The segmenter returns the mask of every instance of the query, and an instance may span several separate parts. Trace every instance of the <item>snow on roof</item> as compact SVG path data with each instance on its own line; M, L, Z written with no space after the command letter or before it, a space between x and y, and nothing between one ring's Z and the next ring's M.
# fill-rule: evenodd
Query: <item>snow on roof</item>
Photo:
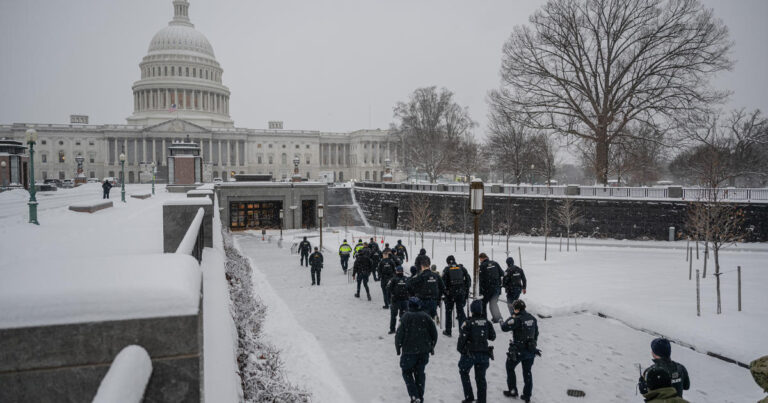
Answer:
M146 254L57 260L40 257L37 262L22 266L3 266L0 288L0 328L10 328L112 320L188 315L198 314L201 282L201 272L197 262L192 256L175 254Z
M200 188L197 189L188 191L187 194L201 194L208 195L213 194L213 190L203 189L198 189Z
M196 205L212 205L212 202L210 198L204 198L199 197L195 198L191 198L171 200L166 201L162 204L165 206L172 206L191 205L195 206Z

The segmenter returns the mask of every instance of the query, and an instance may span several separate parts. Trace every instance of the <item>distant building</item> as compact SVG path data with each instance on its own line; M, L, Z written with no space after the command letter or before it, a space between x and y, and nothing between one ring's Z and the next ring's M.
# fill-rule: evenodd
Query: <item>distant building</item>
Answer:
M189 1L173 0L174 16L167 26L156 33L150 43L147 54L140 63L140 79L133 84L134 111L125 124L89 125L87 115L72 115L70 124L19 123L0 125L0 136L22 141L27 128L36 128L39 136L35 157L35 176L40 180L55 178L62 179L74 177L77 168L75 156L84 156L84 173L91 178L118 177L120 172L119 154L126 153L126 183L139 183L144 166L153 161L157 164L157 177L159 182L168 181L167 152L170 144L188 137L200 146L204 164L211 169L211 176L228 180L233 174L271 174L277 180L289 180L293 173L293 157L300 157L300 174L309 179L319 179L317 172L333 172L333 181L360 180L381 180L385 170L385 159L392 159L396 180L405 177L401 170L402 146L397 136L386 130L360 130L348 133L329 133L312 130L283 130L283 121L269 121L267 129L237 128L229 114L230 89L222 83L223 71L207 38L195 29L189 18Z

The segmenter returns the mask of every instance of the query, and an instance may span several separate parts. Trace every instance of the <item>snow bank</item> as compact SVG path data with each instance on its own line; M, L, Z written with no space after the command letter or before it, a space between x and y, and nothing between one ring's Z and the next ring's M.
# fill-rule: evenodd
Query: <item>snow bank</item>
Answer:
M92 403L138 403L142 401L144 392L152 371L152 365L150 357L145 349L137 345L130 345L121 350L114 360L102 381Z
M201 272L196 260L192 256L175 254L126 255L111 257L98 257L55 260L40 254L36 259L28 259L22 267L9 261L0 264L0 328L10 328L84 322L184 315L192 315L198 312L200 293Z

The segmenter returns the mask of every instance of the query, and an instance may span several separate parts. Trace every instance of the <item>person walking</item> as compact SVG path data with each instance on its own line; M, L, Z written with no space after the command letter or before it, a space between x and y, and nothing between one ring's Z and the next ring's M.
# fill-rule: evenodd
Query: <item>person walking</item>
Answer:
M356 298L360 298L360 292L361 284L364 286L368 300L371 301L370 291L368 285L368 277L373 269L369 253L368 248L364 246L356 256L353 266L353 275L352 273L353 280L357 280L357 291L355 295Z
M502 321L503 319L498 306L498 301L501 291L501 283L504 273L498 263L489 259L485 253L479 253L480 264L479 271L479 291L482 296L483 306L483 314L487 319L487 312L490 308L493 323Z
M348 263L352 250L351 246L348 244L345 238L339 248L339 254L341 262L341 267L345 275L348 269Z
M402 266L397 266L395 269L395 275L387 284L387 288L390 298L390 323L389 334L394 334L397 318L400 318L406 312L409 296L407 279L404 275L404 271Z
M536 318L526 311L526 304L521 300L516 300L513 304L514 314L508 319L501 323L501 330L505 332L511 331L513 337L510 343L506 363L507 385L508 389L503 392L504 396L511 397L518 397L516 383L515 368L518 364L522 364L522 371L524 383L523 393L520 397L526 403L530 402L533 386L531 369L533 365L535 356L541 354L537 347L537 341L539 333Z
M320 281L321 271L323 267L323 255L318 251L318 247L314 247L314 252L309 257L309 261L312 280L312 285L320 285Z
M368 248L370 249L370 257L372 262L372 266L374 269L372 273L374 281L379 281L377 270L375 270L378 266L378 265L382 258L381 252L374 238L371 238L368 244Z
M651 367L646 372L641 379L646 386L646 391L642 393L646 402L669 403L688 403L688 401L677 395L677 391L672 385L672 380L669 373L664 369L660 367Z
M671 345L668 339L662 338L656 338L651 343L652 356L654 364L645 370L643 375L640 379L638 385L640 392L643 394L647 393L650 389L644 382L647 374L651 369L660 368L664 370L669 374L671 386L675 388L678 397L683 398L683 391L690 389L690 380L686 369L683 365L671 360Z
M308 257L312 249L311 243L308 241L306 236L304 236L302 241L299 245L298 250L300 254L300 265L307 266L309 265Z
M400 365L403 378L412 403L422 403L424 398L426 377L425 370L430 354L434 354L434 348L438 339L438 334L434 323L426 312L422 311L421 301L416 297L411 297L408 301L408 311L402 316L396 332L395 341L396 352L400 357Z
M503 277L502 286L506 290L507 305L511 316L515 313L511 304L519 298L522 291L522 295L526 293L527 281L524 273L522 269L514 264L514 260L511 256L506 259L507 268Z
M388 282L394 277L397 264L390 256L389 252L385 252L382 259L379 263L376 270L381 281L380 283L384 300L384 304L383 309L389 309L390 305L390 295L388 289Z
M409 290L412 294L420 299L422 307L429 315L433 320L437 315L437 305L445 291L443 282L440 276L431 271L430 266L430 261L428 257L424 256L421 260L421 271L417 276L413 277L409 280Z
M402 262L408 262L408 255L407 248L403 245L401 240L398 240L397 243L394 248L396 254L402 265Z
M420 270L423 264L423 259L426 258L427 260L431 260L429 258L426 254L426 249L422 248L416 258L415 257L414 266L416 266Z
M445 305L445 329L442 333L450 338L452 331L453 311L455 306L459 329L467 318L464 311L471 286L471 278L466 268L462 264L457 264L454 255L449 255L446 259L447 266L443 269L442 279L445 286L445 295L444 299Z
M112 186L111 182L107 179L105 179L103 185L102 183L103 193L103 199L109 199L109 194L112 187Z
M489 366L489 360L493 358L493 347L487 343L496 339L496 335L492 323L482 316L482 301L476 299L470 306L471 317L460 326L460 333L457 345L457 349L461 355L458 364L459 372L465 398L462 403L475 402L474 394L468 372L474 367L477 392L477 403L485 403L487 394L486 371Z
M356 244L354 248L354 252L353 256L356 257L359 252L365 247L365 243L363 243L362 239L359 239L357 244Z

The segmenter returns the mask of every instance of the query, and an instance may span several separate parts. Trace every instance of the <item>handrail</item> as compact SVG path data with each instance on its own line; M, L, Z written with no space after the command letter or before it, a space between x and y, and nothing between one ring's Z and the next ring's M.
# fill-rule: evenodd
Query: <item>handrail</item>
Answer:
M204 215L204 210L201 206L198 210L194 218L177 249L175 253L180 254L185 254L194 256L199 262L202 260L203 238L204 232L202 223Z

